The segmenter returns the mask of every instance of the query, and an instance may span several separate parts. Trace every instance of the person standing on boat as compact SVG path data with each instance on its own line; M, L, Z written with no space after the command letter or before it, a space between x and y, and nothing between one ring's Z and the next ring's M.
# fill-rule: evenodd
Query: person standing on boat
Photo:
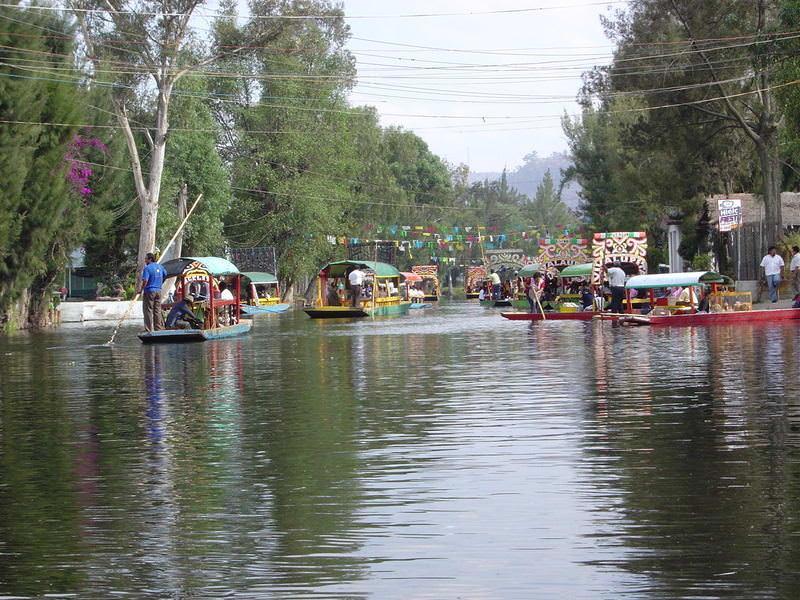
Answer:
M142 305L145 329L149 332L156 331L163 329L163 321L160 295L162 286L167 274L163 266L157 262L153 253L146 253L145 266L137 286L137 293L142 293Z
M621 267L620 261L615 261L611 267L607 269L607 276L611 294L611 303L609 308L612 313L623 313L623 302L625 294L625 284L626 276L624 271Z
M790 271L793 297L795 300L799 294L800 296L800 248L795 244L792 248L792 258L790 264Z
M490 270L490 277L492 288L492 299L496 300L500 300L501 290L501 278L494 270Z
M764 256L760 265L764 270L764 275L766 280L771 302L774 303L778 301L778 289L785 264L781 256L776 253L777 251L775 245L768 248L768 254Z
M355 267L348 275L348 279L350 284L351 294L351 303L352 307L357 307L361 294L361 290L365 276L363 271L361 271L359 267Z
M527 291L526 296L529 306L530 313L537 312L536 305L541 303L541 301L544 289L545 283L541 273L535 273L531 279Z

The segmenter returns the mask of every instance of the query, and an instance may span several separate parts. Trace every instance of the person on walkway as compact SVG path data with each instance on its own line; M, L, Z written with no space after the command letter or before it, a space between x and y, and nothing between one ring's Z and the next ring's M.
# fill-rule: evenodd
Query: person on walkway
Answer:
M357 266L348 274L348 279L350 284L351 294L351 307L357 307L361 296L361 289L364 281L365 273Z
M137 285L137 293L142 293L142 305L145 330L149 332L156 331L163 329L163 321L160 292L167 273L163 266L157 262L153 253L146 253L145 264L140 280Z
M490 270L490 279L492 287L492 300L499 300L501 293L501 278L494 270Z
M611 293L611 302L609 310L614 313L623 313L623 302L625 295L625 284L626 276L624 271L621 267L620 261L615 261L611 267L607 269L607 275L608 283Z
M777 254L777 250L775 246L771 246L761 262L760 267L764 269L764 275L766 280L771 302L774 303L778 301L778 287L780 283L785 264L781 256Z
M792 248L792 258L790 264L790 271L793 299L800 294L800 248L795 244Z

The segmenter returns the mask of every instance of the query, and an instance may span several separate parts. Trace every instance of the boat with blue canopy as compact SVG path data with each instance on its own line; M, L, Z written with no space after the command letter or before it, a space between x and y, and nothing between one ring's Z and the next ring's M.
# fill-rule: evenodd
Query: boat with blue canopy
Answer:
M404 279L404 275L391 264L375 261L345 260L329 263L320 269L316 302L311 306L306 306L303 310L312 318L362 318L368 316L382 316L403 315L408 313L411 303L401 295L400 286ZM357 268L364 271L364 281L359 298L353 300L348 275Z
M281 302L281 296L278 278L274 274L266 272L242 272L244 302L241 306L242 312L246 315L252 315L285 312L290 308L290 304Z
M166 278L176 278L174 297L176 303L184 298L191 299L191 311L195 318L190 321L192 325L185 321L180 323L185 326L140 333L138 337L144 343L171 343L210 340L238 336L249 332L252 323L240 321L241 275L236 266L226 259L217 257L182 257L165 262ZM222 299L220 292L220 284L224 280L234 299ZM168 310L174 303L165 305Z

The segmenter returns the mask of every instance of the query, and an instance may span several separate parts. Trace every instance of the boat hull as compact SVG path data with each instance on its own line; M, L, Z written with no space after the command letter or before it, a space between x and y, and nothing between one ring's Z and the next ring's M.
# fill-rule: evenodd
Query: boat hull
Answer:
M271 305L258 306L248 305L241 305L242 313L246 315L254 315L272 313L279 313L287 311L290 307L290 304L275 304Z
M791 320L800 320L800 309L786 308L788 309L758 310L735 312L701 313L678 315L671 315L647 316L650 326L696 326L719 325L750 323L764 323Z
M467 294L466 292L466 299L478 299L479 297L479 293L468 292Z
M426 302L438 302L439 298L439 296L435 294L431 294L433 295L426 295L422 298Z
M551 312L545 313L545 320L551 321L591 321L597 313L588 311L582 312ZM508 320L529 321L539 321L543 320L543 316L541 312L528 313L522 312L504 312L500 315Z
M511 307L513 302L509 299L505 299L503 300L481 300L480 302L481 306L488 307Z
M384 305L370 306L359 308L340 306L307 307L302 310L311 318L320 319L343 318L361 318L369 316L390 316L407 314L411 305L410 301Z
M204 341L240 336L249 332L251 328L251 323L247 322L242 322L235 325L204 330L198 329L173 329L139 333L138 337L144 344L160 343L182 343Z

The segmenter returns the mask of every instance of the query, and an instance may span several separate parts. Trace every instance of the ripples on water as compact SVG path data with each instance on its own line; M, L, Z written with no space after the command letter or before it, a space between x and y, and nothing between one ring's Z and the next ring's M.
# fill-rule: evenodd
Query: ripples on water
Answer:
M71 329L0 339L0 595L104 597L122 593L132 597L411 598L798 598L798 465L800 329L794 325L684 329L612 328L606 323L523 323L506 321L474 304L454 303L396 319L349 322L310 321L303 314L259 317L251 337L182 346L141 347L129 328L114 349L91 347L108 339L109 328Z

